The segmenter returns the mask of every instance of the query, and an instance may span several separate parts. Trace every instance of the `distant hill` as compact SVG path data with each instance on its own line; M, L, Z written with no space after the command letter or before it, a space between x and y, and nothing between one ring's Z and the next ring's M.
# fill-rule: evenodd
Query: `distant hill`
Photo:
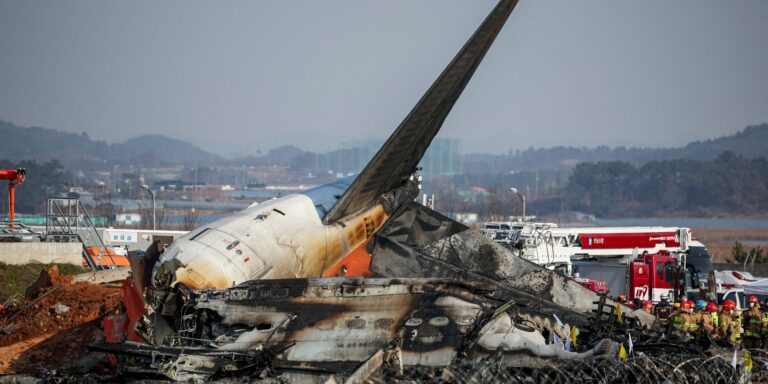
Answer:
M306 156L315 156L315 154L311 152L305 151L297 147L290 145L280 146L269 151L265 154L256 156L252 155L235 159L232 163L259 166L264 166L275 165L289 167L295 159L302 158Z
M768 124L764 123L759 125L750 126L735 134L709 140L692 142L684 147L676 148L637 148L600 146L596 147L570 147L560 146L548 148L532 148L503 155L481 154L468 154L463 156L463 170L467 173L492 173L504 170L545 170L571 169L577 164L583 162L608 161L626 161L640 167L649 161L658 160L690 159L695 160L714 160L722 153L728 151L747 158L768 157Z
M103 169L113 164L154 165L202 165L223 164L276 165L290 167L298 171L317 172L329 169L337 171L341 168L361 168L373 154L368 148L357 148L341 150L321 154L305 151L294 146L285 146L273 149L263 155L227 160L184 141L159 135L145 135L119 143L109 144L103 141L93 140L85 133L78 134L37 127L22 127L0 120L0 158L15 161L34 159L40 161L59 160L70 170ZM729 151L747 158L768 157L768 123L758 125L750 126L735 134L703 141L694 141L681 148L581 147L571 147L531 148L506 154L467 154L462 156L463 172L470 174L494 173L524 170L570 170L579 163L601 161L626 161L639 167L650 161L682 159L705 160L716 159L722 152Z
M21 127L5 121L0 120L0 158L6 159L15 162L32 159L42 162L55 159L60 161L68 167L76 168L97 166L105 164L110 151L109 145L102 141L91 140L86 133L79 134L69 133L52 129L36 127Z
M680 150L683 154L683 158L702 160L711 160L717 158L721 152L729 151L747 158L752 158L764 156L768 158L768 123L764 123L759 125L748 126L743 130L735 134L705 141L698 141L692 142Z
M144 135L121 143L109 144L103 141L93 140L85 133L75 134L47 128L18 126L6 121L0 120L0 158L17 162L22 160L33 159L41 162L55 159L61 161L67 169L100 169L115 164L154 165L195 164L207 165L222 162L222 158L186 142L159 135Z
M135 164L196 164L207 165L221 162L224 160L220 156L210 153L196 146L181 140L169 138L161 135L152 134L154 135L144 135L130 139L122 143L112 144L110 158L115 162Z

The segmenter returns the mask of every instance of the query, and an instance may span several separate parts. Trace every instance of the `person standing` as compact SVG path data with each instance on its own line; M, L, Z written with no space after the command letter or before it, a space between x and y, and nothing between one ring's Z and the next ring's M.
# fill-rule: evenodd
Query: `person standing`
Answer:
M699 307L691 300L689 300L685 303L687 303L686 309L688 313L688 321L683 325L683 330L688 332L692 334L699 330L700 324L700 314L694 310Z
M671 316L673 311L673 307L669 302L668 295L661 295L661 301L655 306L654 313L657 319L665 322L668 321Z
M681 315L686 313L685 307L686 305L685 303L681 303L675 302L667 322L667 332L669 333L674 330L677 331L682 330L683 318Z
M741 323L740 319L735 315L735 302L731 300L726 300L722 306L722 310L718 316L718 339L731 344L732 345L738 345L740 339Z
M643 303L643 310L648 313L652 315L654 311L654 307L652 302L650 301L645 301L647 302Z
M685 302L681 302L681 310L675 317L672 323L673 333L683 340L687 340L690 338L690 334L696 331L699 324L695 324L693 316L694 303L690 300Z
M762 347L763 325L763 319L764 315L759 306L759 301L756 296L752 295L748 298L749 309L742 314L742 325L744 330L743 347L753 349Z
M763 303L762 309L764 308L763 312L762 325L762 347L765 349L768 345L768 298L766 298Z
M707 302L701 317L701 322L702 326L712 340L716 337L718 328L719 318L717 311L717 305L713 302Z

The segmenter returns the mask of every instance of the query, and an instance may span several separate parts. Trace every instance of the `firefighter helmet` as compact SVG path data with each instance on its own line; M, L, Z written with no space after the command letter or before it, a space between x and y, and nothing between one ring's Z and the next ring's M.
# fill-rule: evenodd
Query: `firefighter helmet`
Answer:
M735 309L735 302L732 300L726 300L723 304L723 310L731 310Z
M700 299L695 302L695 309L700 310L701 310L705 309L707 305L707 301L702 299Z
M716 312L718 308L717 309L717 305L713 302L708 302L706 306L706 311L709 312Z
M687 302L686 300L686 305L685 309L693 309L695 308L695 304L693 300L688 300Z
M759 302L758 298L754 295L750 295L748 299L749 304L750 303L754 303L759 304Z

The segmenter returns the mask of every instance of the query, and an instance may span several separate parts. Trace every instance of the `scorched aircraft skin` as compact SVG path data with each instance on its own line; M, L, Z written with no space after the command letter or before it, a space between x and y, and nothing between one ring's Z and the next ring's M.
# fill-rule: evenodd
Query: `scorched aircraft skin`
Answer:
M148 265L138 269L140 277L152 270L157 284L174 286L181 284L190 289L227 288L248 280L259 279L318 277L328 268L372 237L396 209L417 197L418 187L413 175L421 158L516 4L517 0L504 0L499 3L361 173L346 189L342 183L331 184L303 194L291 195L249 208L239 213L200 228L177 240L162 254L156 266L148 257ZM149 282L147 276L139 282L140 289Z
M414 173L422 156L518 1L501 0L362 172L353 180L346 179L301 193L262 203L190 232L161 252L156 246L149 249L145 258L132 264L136 286L143 295L148 312L136 327L137 333L151 345L128 344L98 347L109 352L150 358L152 367L142 367L175 379L209 379L217 375L249 371L267 375L270 369L282 369L283 375L296 370L304 379L319 372L346 375L361 364L386 352L402 364L414 366L444 366L460 355L476 360L501 350L512 364L547 365L542 359L584 359L597 355L615 353L617 344L594 334L591 347L570 353L547 339L569 340L575 328L589 326L599 297L579 284L520 258L463 225L414 202L420 189ZM366 244L372 257L371 271L377 278L317 278L351 252ZM632 324L651 325L653 316L636 313Z

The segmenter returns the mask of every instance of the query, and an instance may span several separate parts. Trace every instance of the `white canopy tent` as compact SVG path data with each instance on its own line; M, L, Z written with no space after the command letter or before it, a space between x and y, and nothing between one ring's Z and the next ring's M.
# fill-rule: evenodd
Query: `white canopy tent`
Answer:
M749 295L755 295L768 296L768 278L762 279L744 285L744 294L748 296Z

